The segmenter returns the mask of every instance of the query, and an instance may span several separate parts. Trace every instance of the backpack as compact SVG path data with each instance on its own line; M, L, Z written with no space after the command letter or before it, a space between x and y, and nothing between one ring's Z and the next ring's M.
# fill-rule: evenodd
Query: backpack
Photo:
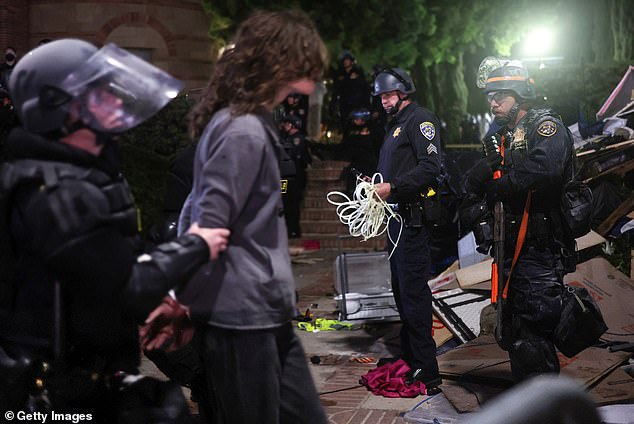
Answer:
M560 211L564 228L567 234L575 238L580 237L590 232L594 209L592 192L589 186L584 182L578 179L575 169L576 158L573 147L572 151L571 174L570 178L563 186L560 204ZM572 139L570 132L568 129L569 137Z

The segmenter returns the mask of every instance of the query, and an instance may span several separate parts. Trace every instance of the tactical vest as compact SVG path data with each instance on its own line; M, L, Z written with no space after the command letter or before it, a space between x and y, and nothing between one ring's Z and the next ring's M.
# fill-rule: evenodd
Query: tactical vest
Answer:
M104 172L94 168L86 168L63 162L56 162L27 159L6 163L0 169L0 271L0 309L6 310L13 304L15 269L15 251L9 228L12 198L20 187L38 186L41 191L52 192L60 189L60 182L64 180L81 180L92 184L107 197L109 205L109 214L104 221L115 225L121 233L127 236L133 236L138 233L138 212L125 178L114 179ZM51 210L60 212L57 217L61 225L71 229L83 220L82 209L73 204L60 205L58 200L51 200ZM65 196L50 197L58 199Z

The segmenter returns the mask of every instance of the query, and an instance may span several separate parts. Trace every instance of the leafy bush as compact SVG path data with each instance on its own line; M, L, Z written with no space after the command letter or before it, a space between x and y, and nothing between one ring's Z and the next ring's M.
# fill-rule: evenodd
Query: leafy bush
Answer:
M158 221L163 207L165 182L171 159L189 145L195 143L188 137L186 116L193 102L188 96L179 96L171 102L155 116L135 129L124 134L120 141L123 159L123 166L124 172L141 213L142 230L143 234L154 224Z

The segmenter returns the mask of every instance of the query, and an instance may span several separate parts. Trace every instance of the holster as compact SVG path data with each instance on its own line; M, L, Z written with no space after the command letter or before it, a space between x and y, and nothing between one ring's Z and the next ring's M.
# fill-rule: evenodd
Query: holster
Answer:
M402 217L407 228L418 228L422 227L424 220L424 214L423 207L421 202L416 202L412 203L407 203L399 204L399 210Z
M484 255L489 254L489 251L493 243L494 238L493 217L491 213L487 212L481 219L474 224L473 229L474 236L476 244L476 250Z
M432 196L425 196L420 200L413 202L399 204L399 209L404 220L406 227L419 228L425 223L432 225L436 225L441 223L443 217L442 211L442 207L439 194Z
M441 199L440 194L436 194L436 195L428 197L424 197L421 202L425 221L429 223L434 225L441 224L443 219Z

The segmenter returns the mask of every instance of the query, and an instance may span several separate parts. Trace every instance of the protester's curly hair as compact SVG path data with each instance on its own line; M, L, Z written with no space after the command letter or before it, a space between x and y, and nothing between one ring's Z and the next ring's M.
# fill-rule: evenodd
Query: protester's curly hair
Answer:
M239 115L270 107L280 89L290 82L304 78L319 81L327 64L327 50L314 24L307 14L298 10L289 10L274 12L257 11L238 27L233 43L219 58L212 73L210 81L198 103L189 114L189 129L192 137L199 137L214 112L229 105L233 114Z

